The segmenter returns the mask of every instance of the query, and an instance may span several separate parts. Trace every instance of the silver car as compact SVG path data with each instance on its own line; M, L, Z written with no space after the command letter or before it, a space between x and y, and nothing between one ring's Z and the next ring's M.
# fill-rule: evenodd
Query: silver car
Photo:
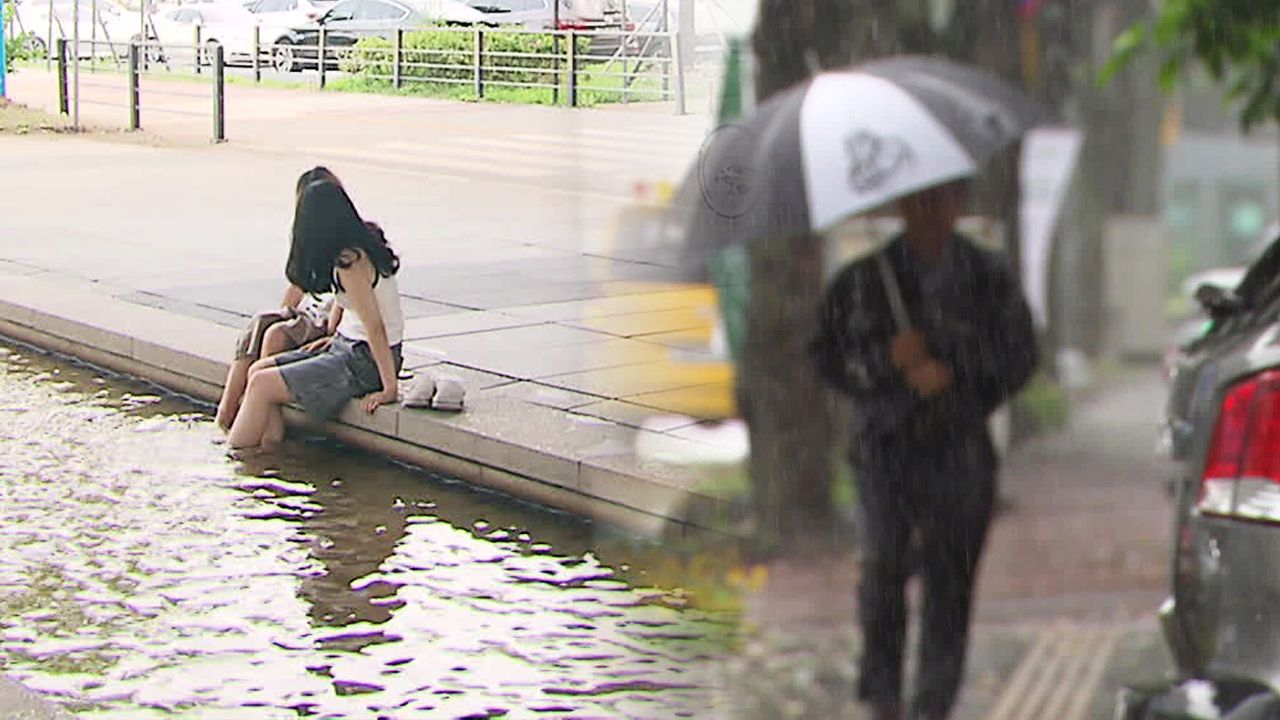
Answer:
M1175 466L1175 529L1172 556L1172 593L1161 611L1165 639L1176 665L1177 681L1122 690L1115 717L1125 720L1220 718L1224 720L1280 720L1280 341L1280 237L1275 237L1233 290L1207 284L1197 295L1210 321L1207 331L1178 351L1162 424L1160 446ZM1213 696L1213 708L1197 710L1195 697Z

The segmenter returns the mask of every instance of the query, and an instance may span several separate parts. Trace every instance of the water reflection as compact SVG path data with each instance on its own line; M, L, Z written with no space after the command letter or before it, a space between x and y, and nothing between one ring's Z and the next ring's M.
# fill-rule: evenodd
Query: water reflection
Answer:
M0 654L5 672L91 718L205 717L256 718L707 717L712 657L731 633L729 618L669 607L591 554L600 532L573 517L541 511L320 442L297 444L287 456L254 466L229 462L206 415L119 378L108 381L94 371L0 345L0 558Z

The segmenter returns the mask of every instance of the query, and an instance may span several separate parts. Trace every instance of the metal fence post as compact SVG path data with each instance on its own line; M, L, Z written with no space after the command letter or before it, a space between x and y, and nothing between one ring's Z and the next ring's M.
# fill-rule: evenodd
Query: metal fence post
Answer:
M628 41L626 33L625 12L624 14L624 23L622 29L621 39L619 52L621 56L622 74L622 102L625 104L629 103L629 91L631 76L628 59Z
M219 44L214 48L213 67L214 75L213 102L214 141L218 143L225 142L226 138L225 129L225 82L224 47Z
M404 35L403 29L399 29L395 30L394 43L393 70L393 85L395 89L400 89L402 85L403 41Z
M327 49L327 32L325 27L321 26L319 30L318 41L318 57L319 87L323 90L326 84Z
M261 82L261 55L260 32L260 26L255 25L253 33L252 44L253 59L252 64L254 79L255 82Z
M670 39L668 37L668 46L666 50L666 65L662 74L662 98L664 101L670 98L671 60L671 56ZM662 0L662 18L659 30L660 32L667 33L669 29L669 13L668 0Z
M552 90L552 105L559 105L559 100L561 81L560 70L561 66L560 47L560 38L559 29L557 28L552 30L552 67L554 82Z
M59 38L56 44L57 58L57 64L59 108L62 115L68 115L70 112L68 89L68 71L66 57L66 50L67 40L64 38Z
M576 48L577 42L577 36L575 30L569 30L568 35L568 40L569 44L568 51L568 100L570 107L576 107L578 103L578 76L577 52Z
M677 115L686 115L685 79L683 62L681 57L678 33L674 33L669 36L671 43L671 62L675 69L675 99L676 107L675 111Z
M129 44L128 59L129 130L136 130L140 129L139 67L140 45L134 42Z
M201 74L203 65L205 60L202 50L202 34L200 24L193 25L194 31L195 74Z
M473 65L474 77L474 88L477 99L482 99L484 95L483 73L482 66L484 37L483 32L478 26L474 31Z

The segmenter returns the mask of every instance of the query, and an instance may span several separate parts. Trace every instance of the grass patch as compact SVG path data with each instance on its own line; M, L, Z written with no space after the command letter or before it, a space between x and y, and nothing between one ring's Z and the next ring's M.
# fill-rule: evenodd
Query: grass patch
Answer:
M332 91L413 96L468 102L487 101L502 103L545 105L568 105L568 84L562 84L558 96L552 87L515 87L495 85L485 85L483 98L477 98L473 83L450 83L425 80L407 80L397 89L391 80L353 76L344 76L329 81L325 88ZM578 107L590 107L621 102L627 94L633 102L660 101L661 80L655 77L639 77L632 83L629 94L622 90L622 76L610 74L593 75L586 73L579 76Z
M1059 431L1066 428L1070 418L1070 404L1065 390L1057 383L1044 374L1038 374L1014 400L1015 406L1032 418L1038 432Z
M67 119L0 98L0 135L61 134L74 132Z

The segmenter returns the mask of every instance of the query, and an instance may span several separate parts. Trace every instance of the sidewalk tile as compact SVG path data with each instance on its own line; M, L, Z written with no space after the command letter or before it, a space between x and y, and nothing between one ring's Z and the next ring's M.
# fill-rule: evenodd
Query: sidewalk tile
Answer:
M624 401L604 400L572 408L573 412L605 419L639 428L648 425L647 429L657 432L666 432L696 424L698 419L679 415L664 415L661 411Z
M685 382L682 378L663 371L665 364L650 362L562 375L557 375L538 379L547 384L589 394L597 395L611 399L621 399L643 394L673 390L694 385Z
M704 303L687 291L664 289L593 299L535 305L528 305L504 310L507 314L547 321L580 321L584 319L694 307Z
M703 326L710 322L710 307L706 313L699 312L697 308L686 308L669 310L607 316L575 321L565 321L566 325L622 337L631 338L678 331L689 331Z
M678 413L689 404L691 395L704 395L708 397L733 397L734 390L731 382L715 382L711 383L690 385L677 389L627 395L619 399L635 404L641 405L663 411Z
M521 400L534 404L564 410L593 403L599 400L598 396L587 395L530 381L515 381L507 384L485 388L482 392L498 394L505 398Z
M533 325L537 322L489 311L465 311L446 315L438 315L411 319L406 322L404 336L406 340L417 340L465 334L470 334Z

